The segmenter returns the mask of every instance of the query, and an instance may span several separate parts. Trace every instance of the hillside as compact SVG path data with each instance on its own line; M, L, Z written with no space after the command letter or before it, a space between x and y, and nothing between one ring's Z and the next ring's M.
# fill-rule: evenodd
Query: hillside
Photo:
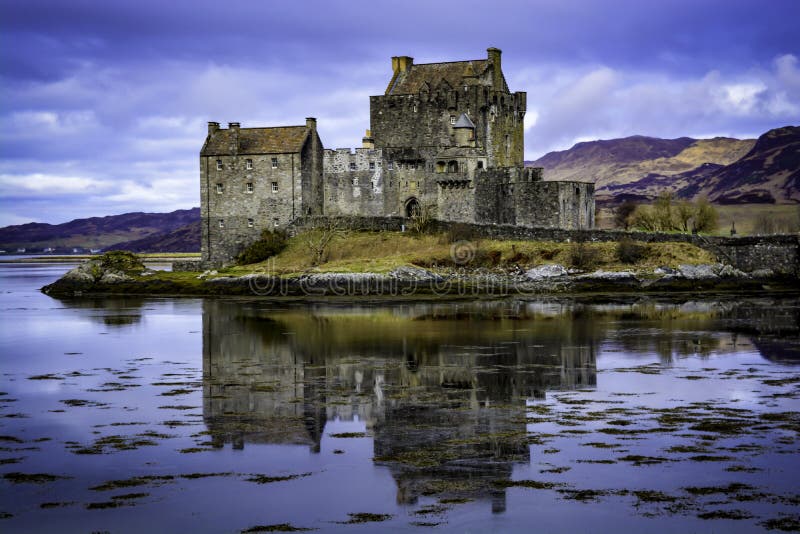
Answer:
M741 140L722 137L698 140L685 137L670 140L639 136L625 138L578 143L569 150L550 153L535 161L525 163L544 168L545 180L561 180L565 179L595 182L598 202L616 201L618 195L625 195L632 198L647 197L655 187L662 187L670 181L665 178L698 170L702 175L708 172L707 164L725 166L734 163L747 155L756 144L756 140ZM648 179L642 186L629 190L624 185ZM650 183L657 177L657 183Z
M611 197L617 202L625 199L650 200L665 190L671 191L679 198L693 199L699 196L705 196L717 204L732 204L755 203L783 204L800 202L800 127L785 127L772 130L762 135L745 155L736 161L726 165L715 163L706 163L684 172L673 174L661 172L650 172L637 180L625 183L608 183L598 189L598 199L602 201Z
M200 215L199 207L186 210L179 210L168 213L147 213L137 212L118 215L80 219L61 224L31 223L0 228L0 249L13 251L19 248L25 248L29 251L39 251L49 247L61 251L75 248L88 249L101 249L119 243L137 240L160 234L167 234L195 222L199 223Z
M198 220L174 230L166 232L157 233L141 239L119 243L106 248L104 251L113 250L127 250L135 252L200 252L201 222Z

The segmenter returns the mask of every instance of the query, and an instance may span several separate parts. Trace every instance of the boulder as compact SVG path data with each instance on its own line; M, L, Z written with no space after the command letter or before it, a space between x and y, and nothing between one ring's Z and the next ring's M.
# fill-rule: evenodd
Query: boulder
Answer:
M719 269L719 265L700 264L702 265L680 265L678 269L680 275L684 278L691 280L706 280L718 278L717 272Z
M568 272L566 268L558 264L551 264L547 265L542 265L528 270L525 274L526 277L531 280L540 280L560 277L567 276Z

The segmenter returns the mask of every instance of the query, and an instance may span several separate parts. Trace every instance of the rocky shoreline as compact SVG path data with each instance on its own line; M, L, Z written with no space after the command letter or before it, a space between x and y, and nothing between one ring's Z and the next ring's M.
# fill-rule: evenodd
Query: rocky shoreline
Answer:
M650 293L738 291L789 291L798 289L798 278L763 270L746 273L724 264L682 265L676 269L660 267L650 271L584 271L569 269L557 264L542 265L528 270L519 269L503 271L480 268L435 271L413 266L401 266L387 273L343 273L339 272L307 273L290 276L274 276L259 272L237 275L208 271L197 273L152 271L132 258L119 255L115 260L93 259L71 270L56 282L41 289L46 294L59 297L109 295L168 296L253 296L306 298L329 297L374 297L409 298L418 295L449 297L467 297L586 293Z

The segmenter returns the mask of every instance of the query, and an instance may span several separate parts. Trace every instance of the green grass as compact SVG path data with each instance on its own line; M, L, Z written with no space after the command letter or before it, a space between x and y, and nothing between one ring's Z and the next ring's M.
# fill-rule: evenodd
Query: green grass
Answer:
M387 273L400 266L418 266L435 270L446 271L462 266L453 261L451 254L452 246L443 235L417 235L395 232L353 232L333 240L327 260L318 265L313 265L313 257L302 235L290 239L287 247L282 253L262 263L229 268L223 271L228 274L237 275L260 271L285 276L311 272ZM524 241L477 239L470 242L474 253L474 259L462 265L467 268L509 268L515 266L526 269L539 265L555 263L569 265L573 244L548 241ZM645 251L644 258L634 266L620 263L616 257L616 242L586 243L597 256L597 267L608 270L649 269L664 265L675 267L684 263L697 264L717 261L710 253L691 244L675 242L643 244Z

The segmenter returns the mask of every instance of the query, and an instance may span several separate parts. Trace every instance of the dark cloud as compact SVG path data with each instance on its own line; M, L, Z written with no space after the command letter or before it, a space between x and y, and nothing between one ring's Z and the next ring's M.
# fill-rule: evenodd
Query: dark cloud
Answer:
M251 125L300 123L307 115L317 115L325 146L355 146L368 125L368 95L382 92L390 73L390 55L412 55L417 62L483 57L486 46L502 47L505 73L513 90L529 91L527 156L532 157L581 139L646 133L652 135L755 134L800 116L797 74L798 42L795 35L800 5L796 0L774 0L760 4L747 0L672 0L668 2L552 0L531 2L470 0L439 2L417 0L380 2L333 1L293 2L234 1L174 1L98 2L94 0L6 0L0 2L0 184L3 224L26 218L60 222L85 207L84 215L131 210L196 206L196 156L204 134L205 120L238 121ZM53 187L26 187L25 177L32 176ZM83 207L63 200L84 195Z

